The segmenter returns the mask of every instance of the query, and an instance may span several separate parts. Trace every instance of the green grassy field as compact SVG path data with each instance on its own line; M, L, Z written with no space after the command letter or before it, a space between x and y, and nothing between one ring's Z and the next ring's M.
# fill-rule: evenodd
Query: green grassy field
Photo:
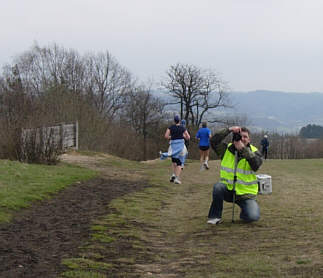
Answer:
M236 223L231 222L232 205L225 203L222 224L215 226L206 223L213 185L219 178L219 161L210 161L210 171L199 172L199 162L190 160L182 175L183 184L175 185L168 181L170 173L170 161L153 161L145 163L124 161L110 157L100 159L96 164L102 173L112 166L115 173L126 173L128 181L132 174L128 170L137 170L133 177L136 181L141 180L150 185L142 191L129 194L110 203L111 213L93 221L90 240L79 244L79 257L62 259L62 263L69 269L58 277L104 278L111 268L116 277L182 277L191 278L206 277L210 278L247 277L323 277L323 204L322 200L323 182L323 159L303 160L266 160L259 173L272 175L273 194L268 195L259 195L258 200L261 210L261 220L255 223L246 224L238 220L239 209L236 205ZM57 181L58 187L55 191L63 188L61 178L64 184L74 182L66 178L73 172L77 180L75 170L80 168L63 164L54 169L41 166L33 166L5 161L0 161L1 210L6 212L4 219L9 219L8 211L25 206L16 201L11 206L10 195L19 195L19 199L27 200L27 204L34 200L47 196L51 193L48 188L38 197L31 194L36 186L51 187L52 179ZM89 171L87 178L94 173Z
M18 210L30 206L32 202L50 197L50 195L56 193L74 182L87 180L97 175L97 172L92 170L68 164L61 164L58 166L28 164L5 160L0 160L0 222L8 222L11 218L13 213Z

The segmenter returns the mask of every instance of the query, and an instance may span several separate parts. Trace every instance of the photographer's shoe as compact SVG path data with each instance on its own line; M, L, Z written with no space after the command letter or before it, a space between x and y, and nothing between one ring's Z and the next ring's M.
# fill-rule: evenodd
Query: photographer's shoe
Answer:
M211 218L206 222L209 224L215 224L216 225L221 223L222 221L222 219L220 218Z

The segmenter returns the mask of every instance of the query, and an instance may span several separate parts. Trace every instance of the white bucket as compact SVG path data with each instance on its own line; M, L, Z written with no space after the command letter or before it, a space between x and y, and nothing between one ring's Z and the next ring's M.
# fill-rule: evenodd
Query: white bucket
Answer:
M256 176L258 180L258 193L261 194L271 194L272 192L272 185L271 176L264 174L258 174Z

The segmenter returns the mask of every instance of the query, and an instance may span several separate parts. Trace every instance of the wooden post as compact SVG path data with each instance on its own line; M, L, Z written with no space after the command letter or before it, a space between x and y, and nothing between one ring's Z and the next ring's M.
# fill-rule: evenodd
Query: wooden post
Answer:
M79 134L79 130L78 121L76 121L75 124L75 149L78 150L79 145L78 138Z
M63 152L64 148L64 123L62 123L58 126L60 126L59 132L60 140L60 148Z

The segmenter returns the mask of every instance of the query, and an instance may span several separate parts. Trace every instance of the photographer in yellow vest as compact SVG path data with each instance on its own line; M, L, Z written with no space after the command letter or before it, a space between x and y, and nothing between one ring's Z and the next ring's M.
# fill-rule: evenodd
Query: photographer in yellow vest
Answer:
M262 163L262 156L255 146L250 144L250 131L245 127L235 126L218 131L214 134L210 140L212 148L221 159L220 174L220 181L213 186L213 199L209 211L207 224L217 224L221 223L222 219L223 201L234 202L241 208L240 219L249 222L260 220L260 209L256 199L258 191L258 184L255 172L258 170ZM223 142L226 137L232 133L232 143L227 143Z

